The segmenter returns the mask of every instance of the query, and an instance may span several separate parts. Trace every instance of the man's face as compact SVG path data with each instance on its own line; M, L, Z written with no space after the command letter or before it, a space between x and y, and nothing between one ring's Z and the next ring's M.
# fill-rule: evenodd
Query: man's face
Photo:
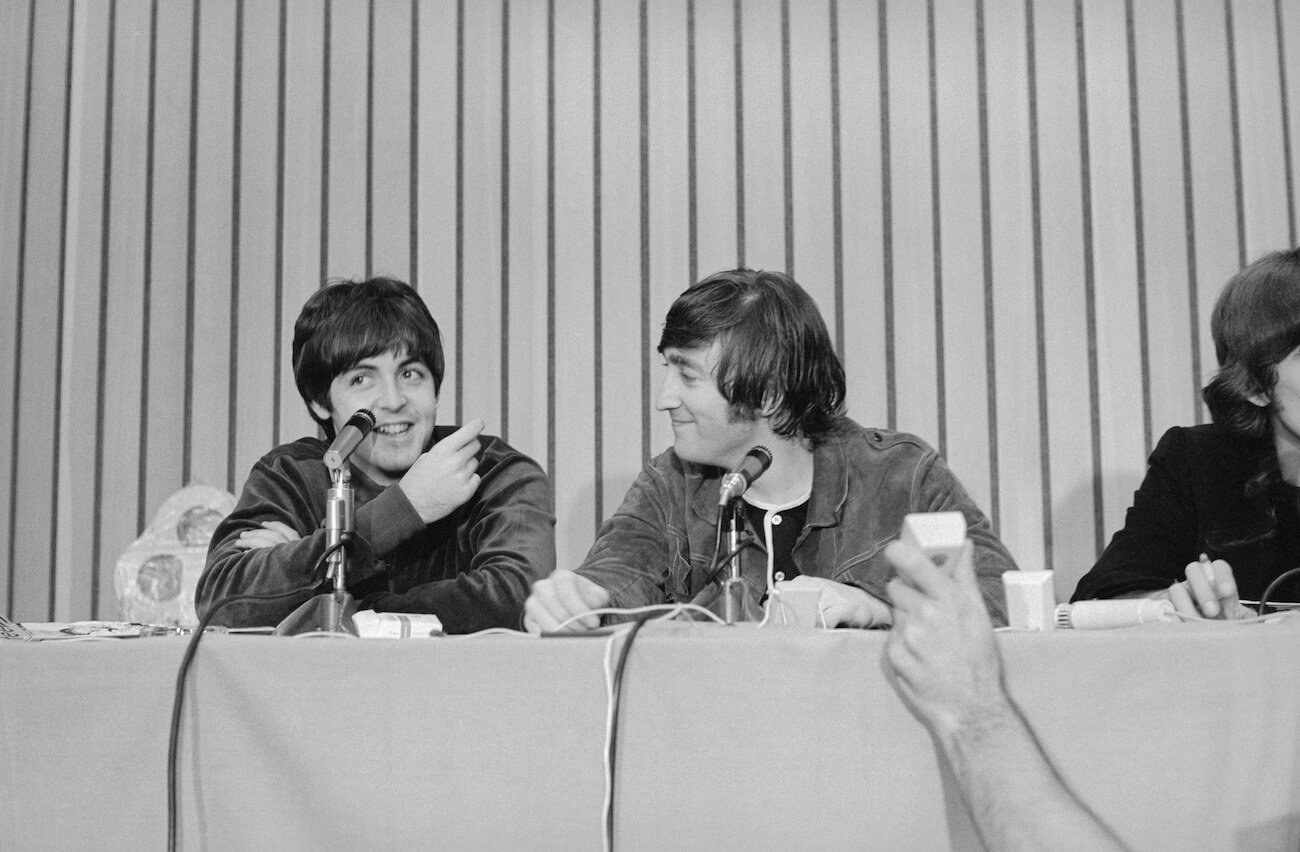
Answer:
M740 463L746 452L769 435L764 417L747 418L737 413L721 393L714 374L721 352L716 341L705 347L682 349L670 347L662 351L667 371L655 403L658 409L669 413L674 434L674 447L679 457L688 461L730 469Z
M391 350L360 361L334 378L329 389L330 411L313 402L311 407L318 417L331 419L337 434L357 409L368 408L375 414L376 426L351 456L351 463L382 487L395 484L432 443L438 399L431 370L420 360Z

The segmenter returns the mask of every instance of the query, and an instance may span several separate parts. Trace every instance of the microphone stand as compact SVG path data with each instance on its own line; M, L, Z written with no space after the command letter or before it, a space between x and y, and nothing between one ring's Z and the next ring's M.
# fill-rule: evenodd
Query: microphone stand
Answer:
M733 498L728 503L726 509L729 513L729 529L727 535L727 551L733 554L729 562L729 573L722 585L725 623L729 625L735 624L743 618L746 588L741 575L741 563L740 540L743 529L744 517L743 503L739 498Z
M306 633L331 633L358 636L351 617L357 610L357 603L346 588L347 551L354 531L354 492L350 482L350 470L347 464L331 469L331 486L328 491L326 514L327 549L329 553L326 577L333 579L333 590L315 595L289 614L273 631L274 635L296 635Z

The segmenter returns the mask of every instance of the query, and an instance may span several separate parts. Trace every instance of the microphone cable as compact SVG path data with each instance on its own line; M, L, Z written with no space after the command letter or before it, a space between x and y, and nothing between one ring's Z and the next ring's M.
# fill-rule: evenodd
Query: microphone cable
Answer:
M626 664L633 643L640 630L652 617L654 613L644 613L634 622L620 651L610 687L610 703L606 752L606 791L604 836L606 852L613 852L614 826L615 779L618 727L622 688Z
M1260 598L1258 606L1258 612L1261 616L1266 614L1266 606L1280 585L1284 582L1300 573L1300 567L1296 567L1285 571L1268 584L1264 592Z
M175 686L169 734L167 777L168 791L168 852L176 852L178 836L178 759L180 726L187 674L201 639L214 616L228 605L246 601L275 601L300 595L304 592L312 593L323 584L319 580L315 585L295 588L281 593L266 595L239 595L222 599L200 620L190 639L180 664ZM338 550L347 546L352 539L346 538L326 549L310 573L317 574L328 557Z

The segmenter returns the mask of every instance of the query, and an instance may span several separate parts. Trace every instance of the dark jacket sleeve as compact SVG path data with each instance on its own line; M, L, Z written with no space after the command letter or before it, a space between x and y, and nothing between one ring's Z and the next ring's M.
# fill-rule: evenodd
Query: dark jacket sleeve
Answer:
M670 470L662 470L657 465L666 464L667 453L647 463L629 490L617 511L604 522L587 556L576 572L608 590L611 594L610 607L625 609L660 603L666 601L665 582L667 566L674 564L689 566L689 561L673 543L681 540L682 534L673 535L674 494L681 490L682 478Z
M935 454L922 469L921 483L916 492L916 502L911 512L941 512L960 511L967 521L967 535L972 540L976 577L986 607L996 627L1007 624L1006 599L1002 575L1005 571L1017 570L1017 565L1007 549L993 532L989 520L942 458Z
M466 633L494 627L522 628L523 606L533 582L552 573L555 566L555 520L550 483L539 465L525 455L513 452L504 459L480 470L480 487L474 498L454 515L455 530L451 530L469 567L450 577L417 585L403 592L377 592L364 598L360 606L380 611L436 613L448 633Z
M232 626L274 626L316 590L325 575L317 566L326 549L326 531L321 528L329 481L328 474L312 475L310 466L290 452L276 451L258 461L250 473L235 509L219 526L212 539L205 568L196 588L196 610L201 617L227 598L244 595L266 597L299 590L299 594L272 601L243 601L222 606L211 623ZM349 551L347 583L362 582L375 574L372 554L384 552L423 526L399 489L389 489L357 508L354 520L356 539ZM300 539L275 546L246 550L237 546L242 532L259 528L267 521L278 521L293 529Z
M1130 593L1163 589L1184 578L1186 565L1197 558L1198 530L1186 430L1174 427L1164 435L1150 456L1147 472L1127 513L1124 527L1118 531L1093 567L1078 583L1072 600L1111 598Z

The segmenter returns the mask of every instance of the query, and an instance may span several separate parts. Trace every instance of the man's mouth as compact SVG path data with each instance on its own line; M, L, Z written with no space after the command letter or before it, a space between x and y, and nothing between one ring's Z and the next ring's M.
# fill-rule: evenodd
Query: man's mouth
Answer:
M392 423L375 426L374 432L387 436L398 436L403 435L409 431L412 427L410 423Z

